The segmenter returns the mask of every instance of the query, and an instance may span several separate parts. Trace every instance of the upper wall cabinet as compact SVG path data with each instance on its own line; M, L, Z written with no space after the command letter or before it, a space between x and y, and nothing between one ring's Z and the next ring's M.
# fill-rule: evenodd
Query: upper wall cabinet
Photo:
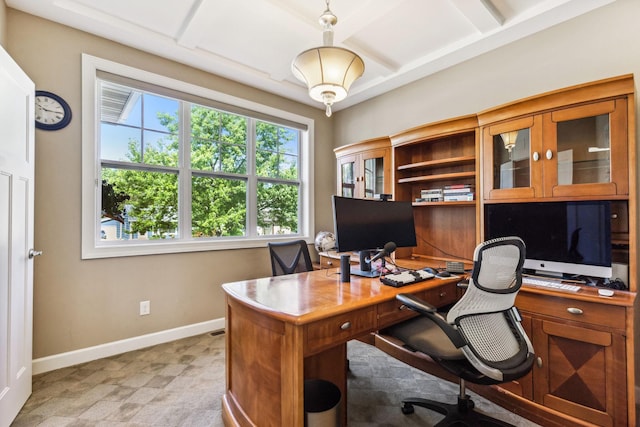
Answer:
M471 266L474 250L479 238L478 205L476 194L478 167L478 134L477 119L475 115L470 115L433 123L410 129L390 137L392 142L394 167L394 200L413 201L415 226L418 242L413 250L411 256L424 258L428 266L441 268L445 266L446 261L461 261Z
M480 113L478 117L482 132L483 196L484 200L559 198L627 197L629 192L628 161L628 96L633 93L633 77L629 75L574 87L530 98Z
M391 145L389 137L382 137L344 146L334 149L337 160L337 194L344 197L361 198L374 198L380 194L391 194Z

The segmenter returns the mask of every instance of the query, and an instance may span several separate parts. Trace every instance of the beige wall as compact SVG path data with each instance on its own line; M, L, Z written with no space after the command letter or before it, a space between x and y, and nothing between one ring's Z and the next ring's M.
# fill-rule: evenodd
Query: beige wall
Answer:
M6 46L6 32L7 34L6 27L6 16L7 10L5 2L2 0L0 0L0 45L2 46Z
M316 230L332 228L330 197L334 188L333 170L335 161L331 147L331 121L318 109L303 105L176 63L8 8L8 51L36 84L36 88L55 92L67 100L73 111L73 120L67 128L54 132L36 131L35 247L45 254L35 260L34 285L34 359L146 334L224 317L224 296L220 285L225 282L270 275L267 248L91 260L81 261L81 53L86 53L244 98L315 119L316 215ZM151 300L151 315L139 317L138 307L141 300Z
M333 115L335 142L339 145L392 134L418 125L477 112L512 101L544 92L595 80L631 73L635 75L637 95L640 78L640 27L637 22L640 15L640 2L632 0L618 0L612 4L449 69ZM635 334L636 354L640 354L640 309L637 300ZM636 384L640 383L640 357L636 356ZM640 124L640 116L636 107L636 125ZM640 143L640 135L636 134L636 141Z

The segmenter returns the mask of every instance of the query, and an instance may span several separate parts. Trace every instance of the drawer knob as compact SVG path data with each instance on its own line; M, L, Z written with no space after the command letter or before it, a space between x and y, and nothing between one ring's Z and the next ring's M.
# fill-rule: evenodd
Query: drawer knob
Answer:
M536 360L536 363L539 368L542 368L543 364L542 358L540 357L539 356Z
M352 324L348 321L344 323L340 326L341 330L346 330L350 329L351 325Z
M397 308L400 310L406 310L407 308L408 307L404 304L402 304Z
M572 314L578 315L582 315L583 314L583 310L579 308L572 307L568 307L570 308L567 308L567 311Z
M439 296L441 298L447 297L445 296L447 295L446 291L444 291L440 293Z

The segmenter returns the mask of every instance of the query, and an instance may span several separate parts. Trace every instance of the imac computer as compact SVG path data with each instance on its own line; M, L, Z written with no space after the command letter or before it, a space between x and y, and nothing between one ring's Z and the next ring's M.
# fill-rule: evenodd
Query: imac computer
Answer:
M378 277L381 273L372 269L370 261L373 253L390 247L412 247L417 245L412 205L411 201L382 201L370 199L361 199L349 198L333 195L332 199L336 244L338 252L360 252L360 266L351 266L351 274L369 277ZM391 241L395 245L388 245Z
M568 277L575 275L608 278L612 276L611 208L609 201L570 201L566 202L550 202L491 204L485 205L485 239L489 239L511 235L521 237L526 244L526 256L524 268L543 275Z

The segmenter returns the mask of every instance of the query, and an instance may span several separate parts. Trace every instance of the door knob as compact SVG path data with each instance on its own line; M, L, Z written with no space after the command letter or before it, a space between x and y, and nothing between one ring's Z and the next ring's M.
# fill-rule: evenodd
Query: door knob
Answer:
M34 257L42 255L42 251L37 251L33 249L30 249L28 255L29 259L33 259Z

